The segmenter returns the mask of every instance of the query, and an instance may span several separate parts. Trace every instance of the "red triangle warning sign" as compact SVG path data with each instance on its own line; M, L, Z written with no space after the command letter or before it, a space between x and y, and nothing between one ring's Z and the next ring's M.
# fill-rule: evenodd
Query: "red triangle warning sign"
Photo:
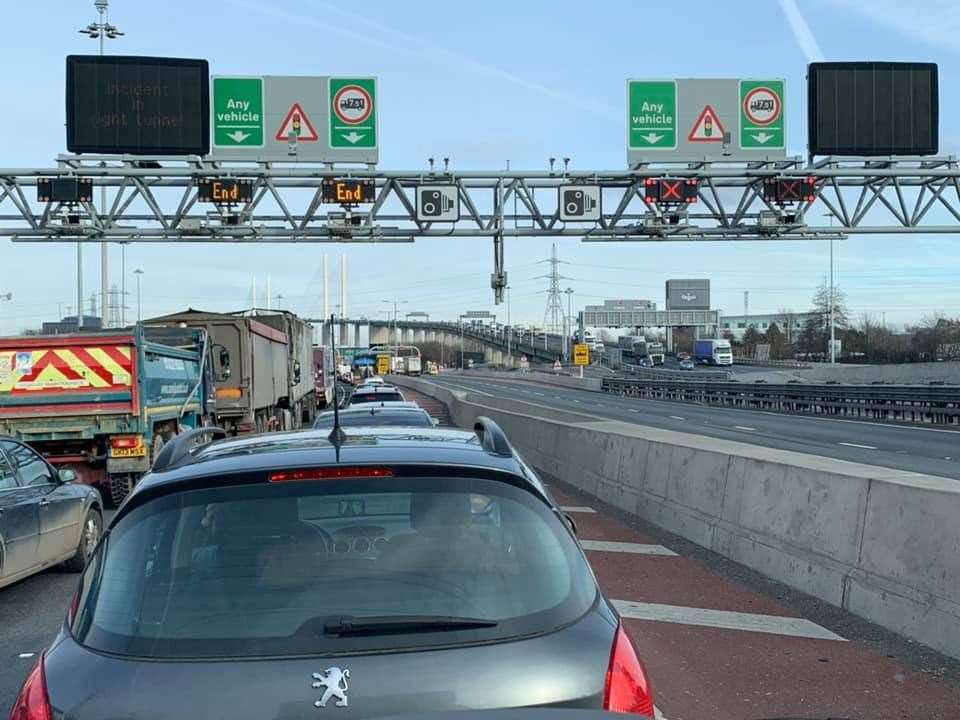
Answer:
M278 141L286 141L290 139L291 134L296 137L298 142L316 142L319 138L316 131L305 113L299 103L294 103L290 109L276 134L275 139Z
M722 143L725 130L717 114L710 105L706 105L697 118L687 138L691 142L711 142Z

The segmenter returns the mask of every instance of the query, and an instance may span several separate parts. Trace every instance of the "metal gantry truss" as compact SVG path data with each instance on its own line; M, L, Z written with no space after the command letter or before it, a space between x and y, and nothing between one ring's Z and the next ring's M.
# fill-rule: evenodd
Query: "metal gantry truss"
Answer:
M850 234L915 234L960 232L960 164L956 158L828 158L812 163L799 158L766 162L658 164L614 171L399 171L267 163L227 164L197 158L61 155L54 168L0 169L0 235L21 242L283 242L410 242L417 238L486 237L494 240L494 272L490 279L499 303L505 287L504 238L574 236L587 242L813 240L843 238ZM112 197L105 208L88 201L71 205L37 202L36 182L41 178L81 178L108 189ZM416 187L427 184L453 184L459 196L462 217L456 223L438 223L416 218ZM558 187L573 184L600 185L603 211L598 222L573 222L560 220ZM378 189L373 204L347 208L322 203L320 185L324 178L373 178ZM647 178L694 179L698 182L697 203L679 206L644 202L644 189ZM253 183L253 200L243 204L215 205L199 202L197 183L202 178L247 180ZM763 182L768 179L813 179L816 199L780 207L764 198Z

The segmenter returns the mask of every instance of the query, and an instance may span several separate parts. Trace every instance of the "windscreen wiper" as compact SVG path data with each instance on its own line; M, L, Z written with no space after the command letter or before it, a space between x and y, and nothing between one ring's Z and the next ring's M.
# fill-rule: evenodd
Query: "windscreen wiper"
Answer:
M359 617L345 616L328 620L323 625L324 635L348 636L375 635L402 633L450 631L494 627L498 625L497 621L479 618L448 616L416 615L398 615L394 616L363 616Z

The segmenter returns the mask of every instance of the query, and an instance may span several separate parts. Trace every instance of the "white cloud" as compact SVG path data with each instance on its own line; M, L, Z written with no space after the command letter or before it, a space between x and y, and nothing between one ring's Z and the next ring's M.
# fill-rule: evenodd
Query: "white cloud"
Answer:
M808 24L799 9L796 0L779 0L780 6L790 26L791 30L798 45L808 62L820 62L825 59L821 49Z

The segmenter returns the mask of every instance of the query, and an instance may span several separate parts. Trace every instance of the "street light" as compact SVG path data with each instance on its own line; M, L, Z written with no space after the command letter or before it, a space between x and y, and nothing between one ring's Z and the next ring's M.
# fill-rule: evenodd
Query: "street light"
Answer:
M142 307L141 284L141 277L144 273L143 269L138 268L133 271L136 276L137 294L137 319L138 323L142 321Z
M506 341L508 361L511 368L513 366L511 349L512 329L510 317L510 290L511 288L508 284L505 289L506 290L507 310L507 325L506 329L507 335Z
M115 39L125 34L116 27L109 23L108 18L109 0L95 0L94 5L99 17L97 22L89 24L77 32L87 35L91 39L99 40L99 55L104 56L104 39ZM103 315L105 321L109 290L108 283L108 245L106 240L101 240L101 288ZM78 314L78 327L83 327L82 296L82 243L78 242L77 247L78 299L78 306L81 310ZM101 202L100 213L102 218L106 218L107 214L106 201L106 185L101 187ZM106 167L105 162L100 162L101 167Z
M397 337L397 326L399 310L399 305L405 304L409 301L396 299L390 300L385 299L381 302L388 304L392 304L394 309L393 312L393 325L394 347L394 358L399 357L399 341Z
M568 300L568 311L565 318L564 327L564 337L563 341L564 353L569 362L570 356L569 343L571 331L572 309L572 299L573 289L569 287L563 291L567 296Z

